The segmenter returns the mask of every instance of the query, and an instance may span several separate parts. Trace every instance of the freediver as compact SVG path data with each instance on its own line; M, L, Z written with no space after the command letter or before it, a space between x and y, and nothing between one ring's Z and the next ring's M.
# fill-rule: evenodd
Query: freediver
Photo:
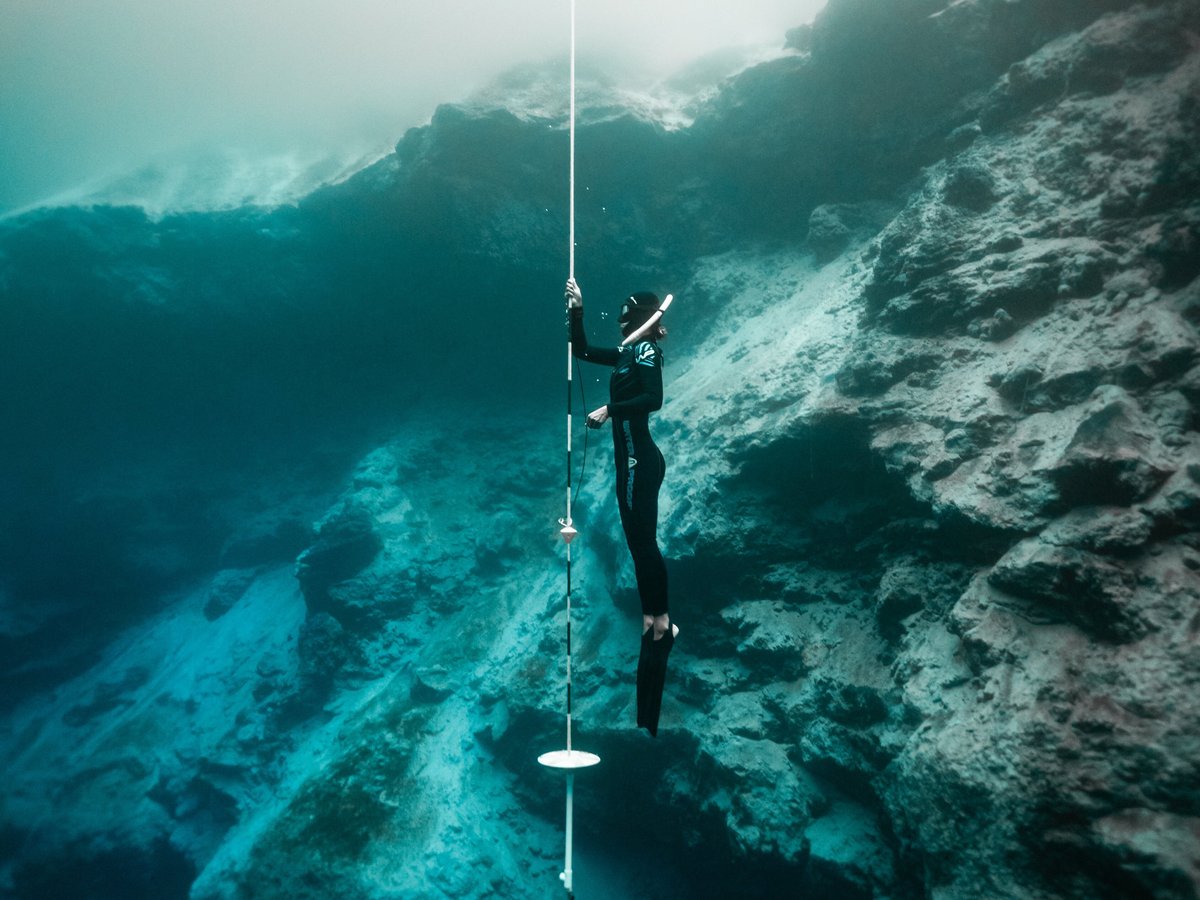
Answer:
M596 429L611 421L613 433L616 493L622 526L633 562L643 616L641 646L637 674L637 725L657 734L668 657L679 630L669 618L667 570L657 540L658 496L665 472L665 459L649 433L649 416L663 404L662 368L664 355L657 343L666 337L666 329L657 321L638 340L615 347L589 347L584 327L582 293L574 279L567 280L565 292L574 357L612 368L609 402L587 414L587 427ZM618 323L626 339L659 312L659 298L651 292L637 292L624 300Z

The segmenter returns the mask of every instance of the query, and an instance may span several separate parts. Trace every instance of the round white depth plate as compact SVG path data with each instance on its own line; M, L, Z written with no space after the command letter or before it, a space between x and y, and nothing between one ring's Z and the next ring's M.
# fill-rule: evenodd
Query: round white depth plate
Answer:
M592 753L576 750L559 750L543 754L538 757L538 762L546 767L561 769L574 769L594 766L600 762L600 757Z

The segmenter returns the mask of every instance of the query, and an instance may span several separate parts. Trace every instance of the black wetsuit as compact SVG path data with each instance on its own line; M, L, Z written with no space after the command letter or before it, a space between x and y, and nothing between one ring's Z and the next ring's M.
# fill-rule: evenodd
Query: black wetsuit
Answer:
M582 308L575 307L571 315L571 338L574 355L587 361L613 367L610 383L610 400L607 407L612 426L616 469L616 491L622 525L633 561L643 615L659 616L668 613L668 590L666 566L657 542L658 495L665 473L665 461L649 432L649 414L662 407L662 351L654 341L640 341L629 347L597 348L588 345L582 319Z
M570 316L573 355L591 362L613 367L610 383L610 400L607 407L613 431L617 497L622 525L633 561L643 615L658 616L668 613L668 587L666 566L657 541L658 496L665 472L665 461L649 432L649 414L662 407L662 351L654 341L640 341L628 347L598 348L589 347L584 329L582 308L574 307ZM656 640L653 627L643 633L637 673L637 724L656 737L668 658L675 639L670 628Z

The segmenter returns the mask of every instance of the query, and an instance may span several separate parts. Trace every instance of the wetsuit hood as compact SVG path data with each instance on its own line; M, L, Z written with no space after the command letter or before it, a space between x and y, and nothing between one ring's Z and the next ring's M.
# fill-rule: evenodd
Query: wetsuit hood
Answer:
M646 322L659 309L660 303L658 296L652 292L640 291L629 296L623 303L618 322L623 334L628 335Z

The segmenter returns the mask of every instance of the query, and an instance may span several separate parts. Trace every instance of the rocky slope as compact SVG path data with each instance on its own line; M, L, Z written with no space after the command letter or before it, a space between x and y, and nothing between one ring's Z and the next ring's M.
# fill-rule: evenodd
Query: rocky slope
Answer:
M579 776L576 884L580 896L1193 897L1200 890L1200 10L1192 2L834 2L813 27L788 36L792 52L735 76L690 104L636 104L591 85L582 110L580 274L594 337L605 301L633 283L681 297L667 345L667 401L655 434L669 457L661 527L680 628L661 731L656 741L633 729L632 678L640 623L631 575L608 489L604 441L592 447L576 513L575 740L605 761ZM130 460L104 428L82 428L96 464L81 473L60 445L83 405L27 393L5 412L25 428L19 471L54 487L37 510L34 484L4 481L6 664L2 753L11 778L0 805L1 883L16 896L375 897L551 896L560 889L562 783L534 763L563 742L559 276L561 109L521 72L493 94L439 111L394 157L292 209L151 222L129 211L61 212L19 223L3 235L7 324L91 335L79 363L92 403L112 412L130 351L160 353L149 373L224 423L222 439L188 430L162 411L172 405L128 374L135 412L117 418L148 440ZM64 557L85 576L36 577L48 557L30 533L61 544L65 518L94 551ZM95 336L114 307L132 326L124 343ZM88 629L87 611L105 599L122 614ZM9 369L32 383L44 343ZM453 352L476 361L467 375L437 364ZM466 323L454 297L481 299Z

